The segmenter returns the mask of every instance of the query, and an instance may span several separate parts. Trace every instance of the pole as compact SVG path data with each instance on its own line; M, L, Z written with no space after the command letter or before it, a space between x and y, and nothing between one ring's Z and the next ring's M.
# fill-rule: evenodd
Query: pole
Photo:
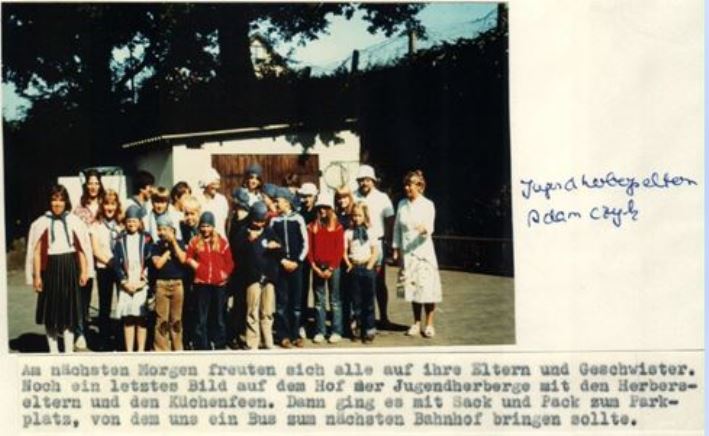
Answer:
M351 73L353 74L357 73L358 69L359 59L359 51L355 49L352 54L351 69Z

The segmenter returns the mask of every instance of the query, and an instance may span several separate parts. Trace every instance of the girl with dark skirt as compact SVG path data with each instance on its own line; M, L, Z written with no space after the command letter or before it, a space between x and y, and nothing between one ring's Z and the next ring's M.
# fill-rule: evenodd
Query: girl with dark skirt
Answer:
M85 225L75 214L70 214L71 204L66 188L61 185L56 185L51 188L49 195L49 210L32 223L29 234L26 261L26 280L38 294L36 310L36 322L45 326L50 353L59 353L58 337L62 335L66 354L74 351L74 331L82 321L80 287L86 284L88 280L87 252L90 252L90 239Z

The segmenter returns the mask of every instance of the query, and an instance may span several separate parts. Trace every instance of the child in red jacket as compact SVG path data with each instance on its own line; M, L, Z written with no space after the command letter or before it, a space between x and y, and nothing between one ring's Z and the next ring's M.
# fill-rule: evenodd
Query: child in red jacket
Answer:
M310 249L308 253L308 259L313 272L313 285L315 296L316 318L317 332L313 339L316 344L325 341L326 329L326 295L325 291L326 283L330 296L330 305L332 312L331 334L328 339L330 343L340 342L343 333L340 276L340 266L344 256L344 230L333 210L330 196L321 195L315 205L316 219L308 225L308 245Z
M227 281L234 267L231 251L227 240L218 234L215 230L215 219L213 214L208 211L201 215L199 223L199 234L189 244L186 255L186 262L195 272L193 290L197 305L197 324L195 334L195 348L201 350L209 349L210 341L216 350L224 348L226 340L225 336L224 307L226 303L226 287Z

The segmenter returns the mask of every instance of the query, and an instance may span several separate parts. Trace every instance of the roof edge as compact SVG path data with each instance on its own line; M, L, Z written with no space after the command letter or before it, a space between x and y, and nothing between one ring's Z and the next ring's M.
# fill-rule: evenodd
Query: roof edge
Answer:
M165 143L163 144L169 144L184 140L203 138L207 143L207 140L216 140L227 137L241 137L260 136L260 134L272 134L291 131L303 130L309 128L303 123L296 123L292 124L276 124L258 127L252 127L206 131L172 134L165 134L147 138L127 143L121 144L120 148L124 150L133 149L145 145ZM353 118L343 120L342 127L352 128L356 123L358 119Z

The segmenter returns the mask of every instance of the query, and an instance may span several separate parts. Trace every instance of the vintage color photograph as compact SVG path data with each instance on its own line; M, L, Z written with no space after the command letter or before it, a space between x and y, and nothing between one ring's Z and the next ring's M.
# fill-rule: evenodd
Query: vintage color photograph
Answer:
M343 348L498 345L515 343L514 276L511 201L507 6L501 3L458 3L2 3L2 95L8 328L11 351L25 353L119 352L298 349L333 350Z

